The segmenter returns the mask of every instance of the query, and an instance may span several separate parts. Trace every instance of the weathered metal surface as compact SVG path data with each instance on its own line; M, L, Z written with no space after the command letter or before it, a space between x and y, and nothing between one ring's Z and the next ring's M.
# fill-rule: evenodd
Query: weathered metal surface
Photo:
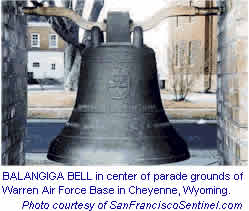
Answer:
M131 38L130 37L130 17L128 12L110 12L108 13L107 22L107 42L130 42Z
M49 148L48 154L48 158L52 160L71 164L90 165L114 165L157 164L181 161L189 158L189 154L186 143L182 139L175 131L169 122L162 105L158 83L155 55L153 50L143 45L142 32L141 28L136 28L134 35L134 45L128 42L109 42L103 43L101 39L100 30L95 27L92 31L92 47L87 48L82 56L84 63L81 68L78 91L75 105L71 117L60 134L54 139Z

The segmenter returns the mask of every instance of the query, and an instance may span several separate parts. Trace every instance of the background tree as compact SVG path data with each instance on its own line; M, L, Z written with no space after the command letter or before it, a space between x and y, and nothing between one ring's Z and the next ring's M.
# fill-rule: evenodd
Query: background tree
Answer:
M81 52L87 45L87 41L90 40L90 32L85 30L82 42L79 39L79 26L74 23L70 19L62 17L49 17L47 19L51 25L54 31L66 42L65 53L65 61L64 84L64 88L71 91L76 90L78 86L78 81L81 63L82 62L81 57ZM74 10L78 14L82 16L86 0L76 0L75 7L73 9L73 0L61 0L63 7ZM104 0L94 0L93 6L88 19L90 21L97 21L97 20L104 5ZM43 4L47 4L51 7L57 6L56 5L54 0L44 0L40 2L36 1L31 1L35 7L40 7L45 5Z
M199 80L203 66L200 61L198 63L198 57L201 57L202 52L199 45L195 46L192 50L192 55L189 55L187 44L183 41L178 43L173 43L168 50L168 58L169 78L170 88L173 92L175 100L178 101L183 101L187 99L187 97L191 92L195 83Z

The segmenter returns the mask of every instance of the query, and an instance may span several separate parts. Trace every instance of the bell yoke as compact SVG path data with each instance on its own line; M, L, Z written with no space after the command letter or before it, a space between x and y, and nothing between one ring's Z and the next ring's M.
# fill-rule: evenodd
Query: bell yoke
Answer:
M103 39L103 32L95 25L91 31L91 41L87 48L82 51L82 62L78 87L76 102L70 118L61 132L50 144L47 157L51 160L68 164L91 165L141 165L160 164L181 161L189 158L189 154L186 143L182 139L175 131L169 122L162 105L158 83L155 55L153 50L144 45L143 40L143 28L138 26L134 28L133 37L133 42L131 43L130 27L131 21L128 13L124 12L113 12L108 13L106 33L106 43Z

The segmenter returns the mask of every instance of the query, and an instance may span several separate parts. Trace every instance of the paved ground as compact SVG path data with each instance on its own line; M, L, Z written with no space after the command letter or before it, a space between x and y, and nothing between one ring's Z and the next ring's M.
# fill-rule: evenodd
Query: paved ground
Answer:
M217 132L216 123L212 121L212 122L208 121L204 122L196 121L197 122L183 121L175 121L171 123L174 127L180 136L184 138L188 145L192 149L201 149L199 150L216 149L216 136ZM32 121L28 121L27 128L27 134L24 145L24 151L30 153L40 153L47 152L48 147L50 142L58 135L63 128L66 121L54 120L34 120Z
M191 93L188 95L187 100L192 102L193 103L207 102L216 104L216 93L198 93L194 92L196 93ZM161 98L167 100L172 100L174 99L174 95L164 91L162 91L161 94Z
M188 145L191 153L191 158L188 160L172 164L166 164L169 165L217 165L218 158L216 148L216 126L215 122L211 121L206 122L206 125L204 122L186 121L175 121L172 123L179 135L183 136ZM25 141L24 150L26 154L26 165L60 165L62 164L50 161L46 158L46 154L49 144L54 137L59 134L60 131L63 127L65 121L59 120L33 120L28 122L28 132L27 137Z

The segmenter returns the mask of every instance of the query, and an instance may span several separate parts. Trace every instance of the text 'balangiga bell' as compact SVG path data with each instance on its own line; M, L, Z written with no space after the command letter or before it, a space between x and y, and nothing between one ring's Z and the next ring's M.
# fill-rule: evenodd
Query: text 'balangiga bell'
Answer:
M70 118L61 133L51 142L48 153L48 158L52 160L69 164L90 165L141 165L160 164L181 161L189 158L189 153L186 144L170 124L165 114L161 100L158 82L155 55L154 51L143 44L143 33L141 27L136 27L133 34L133 43L130 42L130 21L128 13L113 12L108 14L107 23L107 41L103 44L103 35L97 26L91 30L92 35L91 44L84 52L82 56L83 61L81 67L77 97L75 105Z

